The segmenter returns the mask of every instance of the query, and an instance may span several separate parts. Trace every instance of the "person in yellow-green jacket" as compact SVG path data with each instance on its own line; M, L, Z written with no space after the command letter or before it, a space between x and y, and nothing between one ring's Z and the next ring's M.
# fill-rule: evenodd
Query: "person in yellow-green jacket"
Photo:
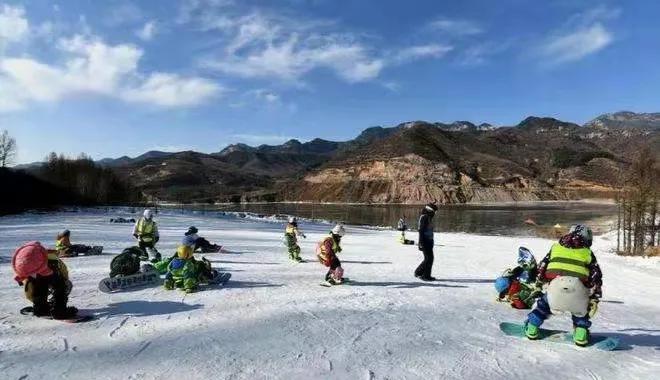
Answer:
M153 219L153 210L147 209L143 212L143 216L136 223L133 230L133 235L138 241L138 245L145 253L145 259L151 259L152 262L159 261L161 257L160 253L156 250L155 245L159 240L159 233L157 224Z
M591 249L593 236L591 230L587 226L578 224L571 227L568 234L564 235L558 242L553 244L550 251L543 260L539 263L537 288L541 289L543 284L549 282L546 292L537 302L535 309L529 314L525 324L525 335L530 339L538 339L540 335L539 327L552 314L552 310L571 312L574 329L573 336L574 343L579 346L586 346L589 342L589 329L591 325L591 320L597 312L599 300L602 296L602 272L594 254Z
M86 254L93 250L93 247L85 245L79 244L71 244L70 239L71 232L66 228L65 230L57 234L56 239L55 245L55 249L59 257L67 257L76 256L80 254Z
M297 238L299 236L306 238L305 234L300 231L298 227L297 218L292 216L288 220L285 230L285 238L289 256L290 259L297 262L301 262L305 261L300 257L300 251L301 251Z

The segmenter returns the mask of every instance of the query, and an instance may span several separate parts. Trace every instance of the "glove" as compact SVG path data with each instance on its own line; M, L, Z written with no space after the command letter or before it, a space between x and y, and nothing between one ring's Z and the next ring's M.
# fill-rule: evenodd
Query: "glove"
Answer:
M596 314L598 310L599 299L595 298L591 298L589 304L589 309L588 314L590 318L593 318Z
M139 239L139 238L138 234L133 234L133 235L135 239Z
M419 251L423 251L423 245L422 244L418 244L418 247Z
M156 243L159 241L159 237L155 237L155 239L154 239Z
M533 284L532 293L533 294L539 294L543 292L543 282L539 280L538 280Z
M301 234L301 236L305 239L306 239L306 235L305 234Z

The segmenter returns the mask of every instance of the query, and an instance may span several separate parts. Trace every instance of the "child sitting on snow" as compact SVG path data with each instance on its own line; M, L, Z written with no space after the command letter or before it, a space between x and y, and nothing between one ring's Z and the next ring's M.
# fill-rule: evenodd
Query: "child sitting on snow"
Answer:
M327 267L329 267L329 269L325 276L325 281L332 285L341 284L343 281L343 269L337 255L341 251L340 242L345 233L345 229L342 225L338 224L331 230L330 235L322 240L317 247L317 256L320 262Z
M506 270L501 276L495 280L495 287L498 293L498 301L503 302L510 302L511 306L517 309L528 309L532 307L536 298L540 294L535 285L537 273L537 263L531 251L524 247L519 247L518 252L517 266Z
M203 253L213 253L220 252L222 247L216 244L211 244L209 241L202 237L198 236L198 229L194 226L190 226L188 230L184 234L182 244L192 246L194 251L200 250L202 254Z
M538 281L543 282L549 282L546 294L539 298L535 309L529 314L525 324L525 334L530 339L537 339L540 335L539 326L555 311L571 313L574 328L573 339L575 344L581 346L587 345L589 341L589 329L591 325L590 319L595 315L598 309L598 302L602 295L602 273L595 256L590 248L592 244L592 231L585 225L574 225L565 236L552 246L551 250L539 264Z
M301 251L297 238L299 236L306 238L305 234L300 231L298 227L297 218L292 216L288 220L285 230L285 238L288 250L289 258L294 261L298 262L302 262L303 260L300 256L300 251Z
M33 303L33 314L38 317L45 316L50 316L54 319L68 319L74 317L78 311L75 307L67 306L68 298L72 288L72 284L69 280L67 267L58 257L56 251L49 251L38 242L31 242L23 245L15 251L12 261L12 265L16 275L15 279L24 289L26 298ZM52 293L52 300L48 299L49 293Z
M167 269L164 286L166 290L171 290L175 288L182 288L187 294L198 290L200 283L206 283L214 279L218 272L211 268L211 263L203 257L201 261L195 260L193 253L193 246L189 245L180 245L177 249L176 255L168 260Z
M77 244L73 245L70 241L70 232L67 228L65 230L57 234L55 248L59 257L67 257L76 256L80 254L85 254L91 251L93 248L89 246Z

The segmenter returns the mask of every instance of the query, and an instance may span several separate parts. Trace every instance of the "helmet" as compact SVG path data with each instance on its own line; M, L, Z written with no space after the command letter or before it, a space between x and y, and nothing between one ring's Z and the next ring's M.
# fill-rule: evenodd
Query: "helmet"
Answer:
M195 245L196 239L191 235L185 235L183 239L181 244L186 246L190 246L192 247Z
M194 226L190 226L185 234L186 235L190 235L198 233L198 229Z
M343 225L339 224L336 224L331 231L332 234L335 235L342 237L345 235L345 229Z
M528 269L536 266L536 261L534 256L530 250L528 248L524 247L519 247L518 252L518 256L517 263L524 268Z
M426 205L424 209L426 212L430 212L435 213L438 209L437 205L433 202L431 202Z
M297 218L294 216L289 216L288 221L288 223L295 223L297 222Z
M188 259L192 257L193 255L193 250L192 246L184 245L180 245L177 249L177 257L181 259Z
M34 241L25 244L16 250L12 259L12 266L16 275L15 279L18 281L23 281L29 277L33 277L37 275L48 276L52 274L52 270L48 266L48 251L38 242Z
M145 209L143 213L143 217L149 220L153 218L153 211L150 209Z
M504 292L508 290L510 285L510 281L509 278L505 277L498 277L495 281L494 285L497 292L500 293Z
M580 237L589 248L592 244L593 238L593 234L590 228L585 225L578 224L571 226L569 234Z
M70 236L70 230L66 229L61 232L57 234L57 239L60 239L66 236Z

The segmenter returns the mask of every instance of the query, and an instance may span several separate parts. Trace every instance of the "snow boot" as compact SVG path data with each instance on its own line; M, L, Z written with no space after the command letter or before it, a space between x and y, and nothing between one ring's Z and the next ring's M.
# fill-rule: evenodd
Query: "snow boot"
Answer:
M74 318L77 314L78 313L78 309L74 307L70 306L60 310L53 310L52 314L52 318L56 320L63 320L70 319Z
M175 287L174 281L171 279L166 279L164 283L164 288L167 290L173 290Z
M575 344L581 347L585 347L588 343L589 337L589 332L587 328L581 327L576 327L574 330L573 336L573 340Z
M526 337L531 340L535 340L539 338L540 334L539 328L536 326L526 321L524 331Z

